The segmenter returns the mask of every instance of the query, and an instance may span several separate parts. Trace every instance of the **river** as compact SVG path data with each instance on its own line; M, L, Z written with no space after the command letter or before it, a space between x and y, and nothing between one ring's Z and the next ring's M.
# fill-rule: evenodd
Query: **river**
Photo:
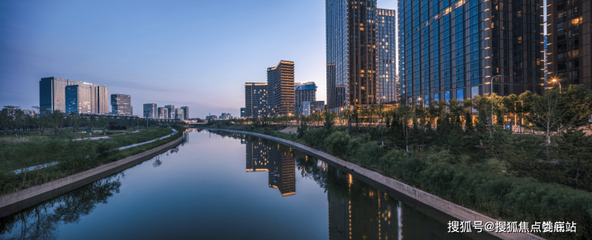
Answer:
M185 133L186 142L160 155L119 173L0 219L0 239L288 239L369 239L473 239L475 235L449 234L446 216L429 216L430 211L397 199L350 174L345 173L327 163L280 144L248 136L224 135L192 129ZM477 239L490 238L484 234Z

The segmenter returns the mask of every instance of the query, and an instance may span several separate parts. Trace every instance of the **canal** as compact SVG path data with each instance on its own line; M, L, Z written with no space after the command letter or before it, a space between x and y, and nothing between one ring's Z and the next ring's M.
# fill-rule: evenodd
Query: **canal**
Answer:
M474 235L448 234L448 223L445 216L429 216L429 212L405 203L350 174L344 173L327 163L277 143L249 136L229 135L224 136L214 133L192 129L185 134L186 142L160 155L117 174L100 180L75 190L0 219L0 239L308 239L454 239L489 238L489 235Z

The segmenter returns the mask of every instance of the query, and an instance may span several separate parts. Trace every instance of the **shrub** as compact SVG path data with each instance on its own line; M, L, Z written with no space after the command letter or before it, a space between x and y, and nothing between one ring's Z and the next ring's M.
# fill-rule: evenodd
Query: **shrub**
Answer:
M337 131L333 131L329 136L327 136L324 142L327 147L328 151L332 154L339 157L345 158L348 147L348 145L350 141L350 137L348 132Z

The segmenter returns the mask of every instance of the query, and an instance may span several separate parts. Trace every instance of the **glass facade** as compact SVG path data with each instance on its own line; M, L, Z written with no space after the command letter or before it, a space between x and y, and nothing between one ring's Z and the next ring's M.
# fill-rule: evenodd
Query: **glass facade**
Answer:
M65 93L66 91L66 113L72 113L70 112L79 113L93 113L91 104L92 90L93 90L91 86L69 85L71 86L66 86Z
M399 52L401 93L403 102L411 103L414 98L429 95L435 100L465 99L471 96L464 95L473 87L478 86L480 94L490 92L489 86L485 85L493 75L502 74L494 82L498 89L497 93L502 95L519 94L527 90L539 91L543 72L541 63L542 57L542 13L539 1L496 1L462 0L458 1L440 0L399 0ZM442 92L445 99L439 98Z
M111 96L112 114L127 115L133 115L133 108L131 105L131 97L130 95L120 94L112 94Z
M143 104L143 117L148 118L156 119L157 117L157 104L153 103L146 103L148 104Z
M396 74L396 14L395 10L382 9L378 9L377 12L376 22L378 27L378 50L377 48L378 56L377 69L378 103L393 103L398 101L398 86Z
M66 87L76 85L80 86L81 88L85 88L83 97L88 96L90 103L90 113L104 114L109 113L109 107L108 103L109 99L108 90L107 86L91 83L83 82L60 78L49 77L47 78L42 78L39 83L39 90L40 102L39 106L43 109L50 112L57 111L66 112L67 99L66 98Z
M297 115L301 115L303 114L308 116L310 114L305 114L305 108L303 102L308 101L309 103L309 113L310 111L310 103L316 101L316 93L317 87L315 83L313 82L308 82L306 83L296 83L294 89L295 87L295 110Z
M361 105L376 104L377 100L376 67L377 51L376 0L364 0L360 1L346 0L326 0L326 7L327 81L327 104L329 109L337 109L354 105Z
M572 84L582 84L588 89L592 89L592 48L592 42L591 37L592 27L591 10L592 0L574 0L570 1L562 0L548 0L548 24L549 76L550 80L557 79L564 86ZM548 87L558 87L553 82Z

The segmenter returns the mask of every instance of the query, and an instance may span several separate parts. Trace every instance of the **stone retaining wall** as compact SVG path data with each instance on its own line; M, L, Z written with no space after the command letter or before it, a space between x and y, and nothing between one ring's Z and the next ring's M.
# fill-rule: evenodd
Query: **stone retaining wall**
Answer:
M337 165L340 169L352 174L360 176L364 179L369 179L387 188L386 190L395 190L398 199L406 198L416 202L410 204L419 210L420 209L424 212L434 212L429 209L424 209L427 206L455 219L440 216L434 217L442 221L449 221L453 220L468 221L496 222L497 220L469 209L453 203L441 198L376 172L369 170L326 153L304 145L280 138L257 133L243 131L220 129L208 129L206 130L227 132L254 136L274 141L299 150L300 151L323 160L331 162ZM508 233L484 232L479 234L475 233L470 234L471 237L484 238L489 234L496 238L517 240L520 239L545 239L533 234L527 233ZM385 188L371 184L380 190ZM418 204L426 206L417 206Z
M82 172L59 179L40 185L29 188L16 192L0 196L0 218L21 210L75 189L126 169L151 158L166 151L170 148L182 142L184 137L181 137L163 145L132 156L110 163Z

